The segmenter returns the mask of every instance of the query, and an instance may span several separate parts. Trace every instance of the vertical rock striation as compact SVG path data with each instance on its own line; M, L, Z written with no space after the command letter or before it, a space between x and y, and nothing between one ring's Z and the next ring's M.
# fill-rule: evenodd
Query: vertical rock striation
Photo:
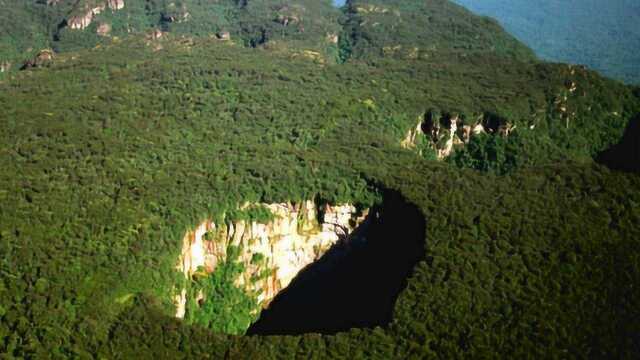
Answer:
M188 279L198 272L212 273L220 263L227 259L227 250L230 245L238 247L241 251L238 261L244 265L244 273L236 279L236 286L243 288L250 292L258 292L258 302L265 307L279 292L287 286L302 269L316 260L341 239L346 238L363 219L366 214L358 217L354 206L349 204L333 206L326 205L319 209L313 201L305 201L299 204L287 203L268 204L264 205L275 217L267 223L241 220L218 224L210 220L203 221L195 230L187 232L183 239L182 250L176 268ZM186 312L187 294L186 289L180 289L174 298L176 309L176 317L183 318ZM266 271L268 276L258 276Z
M107 8L109 8L113 11L115 11L123 9L125 5L124 0L107 0L90 7L86 7L82 10L78 10L76 14L72 16L67 20L67 24L69 28L76 30L82 30L90 26L95 17L102 12Z

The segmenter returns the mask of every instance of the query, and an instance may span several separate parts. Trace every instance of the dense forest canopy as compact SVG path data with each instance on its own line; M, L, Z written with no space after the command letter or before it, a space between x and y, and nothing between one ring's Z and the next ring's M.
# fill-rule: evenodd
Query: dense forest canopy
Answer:
M640 91L580 66L542 62L493 20L477 16L448 0L354 0L338 10L329 0L166 1L103 1L0 1L6 9L0 41L2 60L15 64L0 77L0 297L0 353L21 358L437 358L554 357L637 358L640 328L640 258L640 185L637 120L640 113ZM417 264L408 272L385 325L324 334L314 332L291 336L243 336L211 330L209 318L190 323L176 319L172 296L177 285L187 281L175 268L184 234L205 219L221 219L223 214L269 218L269 214L239 214L239 204L313 201L375 207L390 202L389 194L420 223L412 237L387 229L376 239L393 250L418 237ZM230 258L213 276L213 291L228 292L233 310L246 311L251 302L225 276L240 271ZM74 17L92 6L105 6L86 28L70 28ZM371 276L397 271L392 262L379 261ZM434 156L447 143L454 144L448 156ZM96 31L108 23L108 37Z
M477 13L498 19L508 31L527 44L543 59L551 61L584 64L608 76L629 83L640 84L640 55L637 50L640 46L640 29L637 25L637 20L640 15L640 4L634 0L614 0L610 1L592 0L577 1L563 0L453 0Z

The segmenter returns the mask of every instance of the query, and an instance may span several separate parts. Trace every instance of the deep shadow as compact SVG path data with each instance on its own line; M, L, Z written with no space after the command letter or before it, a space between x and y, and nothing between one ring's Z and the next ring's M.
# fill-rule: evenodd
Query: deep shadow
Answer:
M394 304L414 266L424 255L425 223L423 215L415 206L406 202L398 193L389 191L384 196L383 204L371 210L366 220L349 236L338 243L318 260L301 271L288 287L282 291L262 313L260 318L248 331L248 335L293 335L311 332L329 334L357 327L361 328L387 325L391 320Z
M640 115L636 115L636 117L630 121L623 137L619 144L615 145L609 149L599 154L596 161L612 169L616 170L632 172L640 172Z

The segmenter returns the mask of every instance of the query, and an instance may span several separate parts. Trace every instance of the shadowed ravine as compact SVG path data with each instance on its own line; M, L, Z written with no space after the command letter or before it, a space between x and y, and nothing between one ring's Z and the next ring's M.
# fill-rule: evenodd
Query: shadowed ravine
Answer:
M424 249L425 221L423 216L415 206L408 203L396 192L387 192L382 205L373 209L367 219L348 237L342 240L317 261L302 270L289 286L281 292L261 314L260 319L246 332L250 335L291 335L311 332L318 333L334 333L352 328L373 327L390 323L395 302L414 266L423 257Z
M614 170L632 172L640 172L640 114L638 114L632 119L631 119L620 142L607 150L599 154L597 158L598 162Z

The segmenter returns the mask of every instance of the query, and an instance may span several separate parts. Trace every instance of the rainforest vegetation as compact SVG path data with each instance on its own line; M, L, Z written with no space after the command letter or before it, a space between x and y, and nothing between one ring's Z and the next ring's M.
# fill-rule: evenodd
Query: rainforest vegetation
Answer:
M0 61L14 64L0 79L0 353L9 358L400 358L637 358L640 354L640 257L640 189L638 133L640 90L579 66L543 62L491 19L480 17L446 0L352 0L339 10L328 0L124 1L124 9L101 11L84 30L67 27L71 17L102 1L34 1L0 0L3 9L0 38ZM390 249L401 248L406 240L423 239L414 252L418 262L403 281L388 321L378 326L358 326L337 332L316 330L293 336L241 335L257 317L255 295L238 292L229 279L242 270L231 255L212 275L187 280L175 268L184 234L205 219L244 218L265 222L274 216L260 206L239 212L241 204L312 200L331 203L353 203L361 207L383 206L391 191L420 216L419 233L383 232ZM482 121L511 125L511 135L489 132L473 137L444 160L435 160L429 142L403 149L401 141L433 110L458 116L461 125ZM175 319L174 289L185 281L217 298L183 320ZM47 47L55 55L19 67ZM96 34L100 22L112 25L109 37ZM376 269L398 270L383 260Z

